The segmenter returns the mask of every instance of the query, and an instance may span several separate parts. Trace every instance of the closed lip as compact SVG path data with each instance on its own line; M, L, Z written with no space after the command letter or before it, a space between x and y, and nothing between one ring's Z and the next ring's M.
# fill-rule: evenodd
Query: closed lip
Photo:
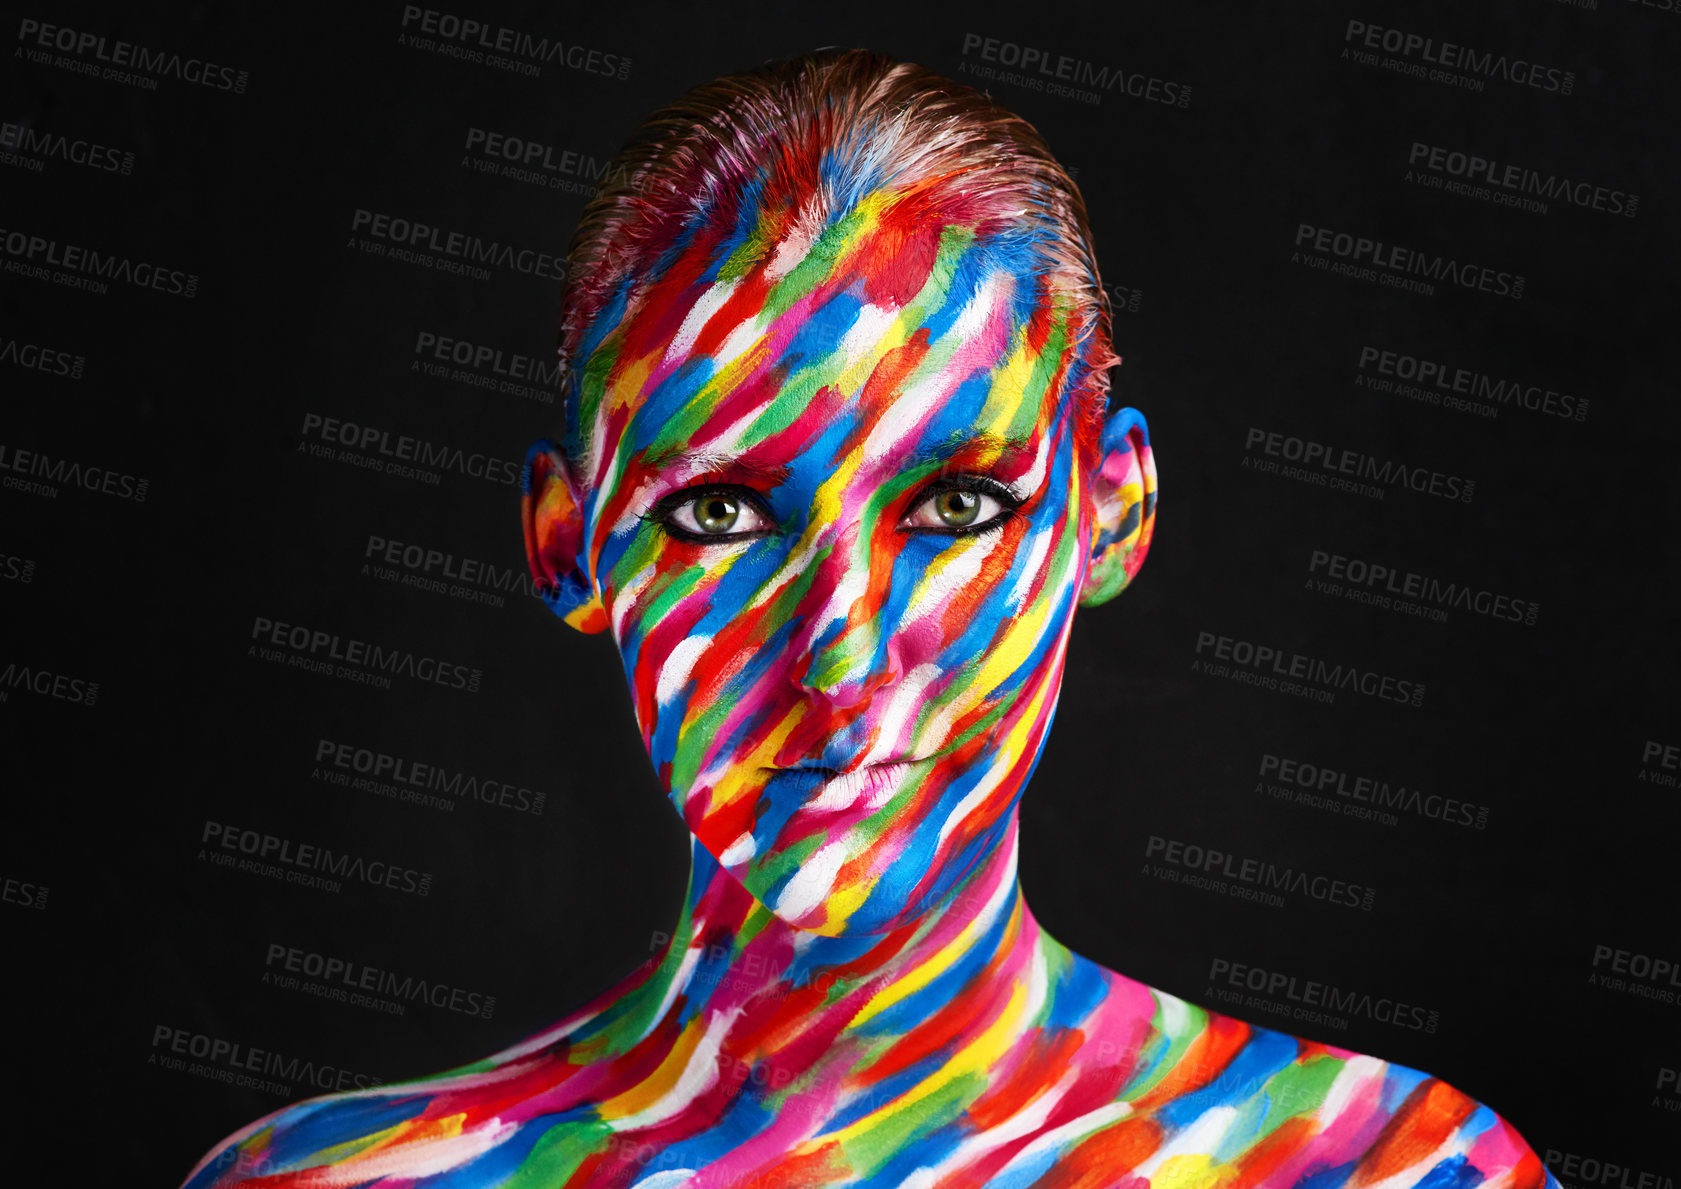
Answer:
M905 779L920 766L926 766L925 759L898 758L885 760L846 770L806 763L773 769L773 777L809 785L804 791L803 813L828 813L862 808L872 811L888 801L903 787Z
M823 763L820 758L801 760L792 764L767 766L772 772L816 772L828 779L873 769L888 768L919 763L940 758L949 752L949 747L926 756L904 756L892 757L860 766L840 767Z
M814 762L802 761L791 765L781 766L772 766L771 770L777 772L811 772L819 774L827 779L853 774L873 769L888 768L920 762L923 757L898 757L850 768L839 768Z
M811 767L780 770L778 774L798 781L802 775L810 786L803 789L803 811L820 813L853 809L860 806L873 810L893 796L902 786L904 779L913 769L913 763L906 761L869 764L844 773L831 768Z

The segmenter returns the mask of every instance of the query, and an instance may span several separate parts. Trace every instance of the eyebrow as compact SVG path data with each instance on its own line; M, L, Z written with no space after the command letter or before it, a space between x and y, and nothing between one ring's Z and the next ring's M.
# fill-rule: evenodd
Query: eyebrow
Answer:
M792 472L788 466L767 464L751 459L698 451L671 450L663 451L644 460L643 465L653 471L662 473L672 469L692 471L696 474L728 479L739 478L766 481L779 486L791 477Z
M657 473L679 470L691 471L698 476L765 481L778 487L790 479L792 472L788 466L768 464L748 458L698 451L686 451L672 448L644 459L643 466ZM1007 438L988 432L967 435L959 432L940 442L924 444L906 460L912 466L947 462L959 457L981 454L996 454L999 461L1014 461L1033 452L1031 442L1021 438Z
M967 435L958 432L942 442L925 445L913 454L910 461L914 464L945 462L963 455L994 453L999 456L999 461L1013 461L1032 452L1031 442L1021 438L1005 438L996 434L984 432Z

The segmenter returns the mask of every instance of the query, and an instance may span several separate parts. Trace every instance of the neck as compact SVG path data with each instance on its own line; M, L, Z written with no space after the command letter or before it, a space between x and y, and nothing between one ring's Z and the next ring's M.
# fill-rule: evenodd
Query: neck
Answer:
M963 984L965 1000L1005 1003L1036 959L1061 948L1041 932L1022 899L1017 876L1018 823L1014 811L998 842L943 901L909 924L878 935L826 937L798 929L776 917L732 878L691 835L691 877L682 913L661 954L570 1022L574 1052L594 1050L602 1057L636 1047L653 1032L710 1021L730 1029L738 1018L782 1015L795 1003L826 1018L822 1028L801 1028L800 1045L813 1059L841 1048L846 1037L948 973ZM876 1021L871 1031L902 1031L890 1021ZM799 1054L784 1054L785 1068L802 1060Z

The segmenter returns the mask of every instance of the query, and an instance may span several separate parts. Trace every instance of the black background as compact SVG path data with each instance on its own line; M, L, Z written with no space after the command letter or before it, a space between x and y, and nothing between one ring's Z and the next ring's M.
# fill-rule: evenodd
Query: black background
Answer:
M1674 899L1677 787L1647 744L1678 745L1675 612L1676 12L1656 3L1363 3L966 6L961 16L908 6L440 5L440 9L630 61L624 79L550 60L535 78L401 44L403 4L8 8L0 119L133 155L129 173L17 149L0 166L0 227L198 275L192 298L114 281L105 295L0 271L0 339L81 357L78 377L0 361L4 446L146 479L143 502L59 482L56 496L0 489L0 731L8 825L0 846L9 1046L27 1142L53 1148L95 1135L130 1183L172 1184L221 1136L287 1099L161 1066L160 1025L394 1081L486 1056L584 1002L646 958L681 903L687 837L647 768L610 641L570 632L529 596L489 606L364 575L371 535L522 569L516 487L448 471L436 486L301 452L310 412L516 462L532 438L559 432L560 406L422 374L421 331L549 360L561 286L500 267L485 282L364 252L351 225L359 208L561 256L586 198L583 184L653 107L710 78L825 46L868 46L984 88L1038 127L1085 193L1115 313L1116 397L1148 415L1162 479L1156 544L1133 591L1077 619L1057 725L1023 807L1022 886L1045 928L1076 951L1197 1003L1428 1070L1500 1110L1569 1185L1681 1175L1681 978L1616 974L1612 951L1681 963ZM199 855L206 821L318 844L433 874L427 897L350 882L337 894L217 866ZM270 663L248 653L258 616L482 669L477 693L397 677L388 691ZM541 816L462 798L445 812L312 777L322 738L546 792ZM1524 276L1522 300L1442 284L1429 296L1292 263L1303 223ZM1418 708L1343 691L1328 705L1192 670L1203 631L1425 684ZM1412 145L1441 146L1640 196L1633 218L1553 200L1544 215L1407 181ZM1152 835L1375 887L1369 912L1290 895L1281 909L1153 877ZM1493 418L1355 385L1366 345L1588 399L1582 420L1505 404ZM1251 427L1476 480L1470 503L1391 486L1379 500L1253 470ZM1572 71L1571 94L1490 78L1476 91L1344 58L1350 19ZM489 1019L413 1002L398 1016L265 983L276 944L496 997ZM1533 625L1458 607L1441 622L1308 589L1314 549L1539 604ZM1256 791L1269 753L1486 807L1483 829L1400 810L1388 825ZM27 57L26 17L246 71L242 93L158 75L154 89ZM1216 999L1222 960L1436 1012L1433 1032L1350 1012L1341 1028ZM983 38L1191 87L1183 108L1109 90L1095 103L983 75ZM537 184L474 168L470 129L512 135L586 160ZM22 668L99 684L93 705L15 684Z

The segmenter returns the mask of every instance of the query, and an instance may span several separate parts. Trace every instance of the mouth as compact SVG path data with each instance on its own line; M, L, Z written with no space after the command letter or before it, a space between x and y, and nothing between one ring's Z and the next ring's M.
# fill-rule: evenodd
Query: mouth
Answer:
M923 759L895 759L864 765L849 771L814 765L771 769L771 784L799 790L805 794L802 810L806 814L832 812L857 808L876 809L902 789L907 778L926 769L934 757Z

